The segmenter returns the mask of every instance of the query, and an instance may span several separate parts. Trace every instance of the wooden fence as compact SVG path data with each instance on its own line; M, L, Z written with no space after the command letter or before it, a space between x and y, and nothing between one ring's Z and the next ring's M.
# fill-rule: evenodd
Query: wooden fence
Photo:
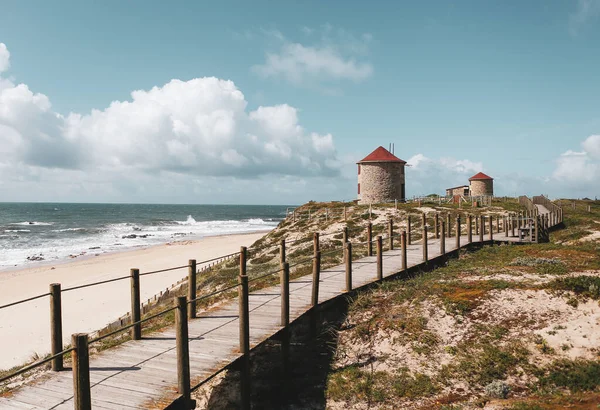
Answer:
M243 247L236 253L204 261L189 260L187 264L166 269L140 273L138 269L131 269L129 275L104 281L63 289L60 284L51 284L49 293L0 306L3 309L43 297L49 296L51 317L51 355L1 378L1 383L47 363L51 362L53 371L63 371L63 358L68 352L72 354L73 394L76 410L91 409L91 394L89 366L89 346L111 336L130 330L132 340L139 340L142 336L142 325L150 320L175 311L178 390L183 408L192 408L191 393L193 389L190 384L190 367L187 326L189 320L196 319L198 302L237 288L239 305L239 326L241 362L241 386L242 408L248 409L250 405L250 370L249 307L248 303L249 283L279 274L281 293L281 325L285 334L289 334L289 296L290 264L286 257L286 242L284 238L279 245L280 267L250 279L247 273L247 248ZM550 214L536 215L532 211L496 216L494 230L494 216L449 214L441 218L439 213L422 214L420 232L424 263L428 261L428 237L440 238L440 254L444 257L446 238L451 238L453 229L457 250L461 247L460 242L464 232L467 237L467 243L472 243L474 234L479 236L479 242L483 244L487 233L490 242L494 240L494 233L505 232L505 239L517 236L525 242L539 242L547 239L548 228L556 221L562 220L562 214L554 210ZM62 330L61 293L125 279L130 280L131 300L130 322L111 331L91 337L87 334L73 334L70 347L64 350L62 342ZM373 227L370 222L365 229L366 240L361 242L350 242L348 227L334 235L342 235L342 247L321 251L319 232L313 234L313 255L292 265L312 264L312 305L317 306L319 298L319 275L322 268L321 256L335 252L342 252L345 266L346 292L353 289L352 276L353 246L366 246L367 256L373 256L374 243L377 259L377 281L382 279L382 255L384 243L391 251L400 242L403 270L407 269L407 245L412 244L412 217L407 215L406 230L395 234L394 221L391 217L379 231L388 232L373 238ZM143 318L140 300L140 276L187 268L187 295L174 298L173 305L159 312ZM197 264L239 258L239 274L237 283L207 294L198 295L196 281L198 273ZM283 337L283 343L289 343L289 338ZM289 346L283 346L283 351L289 351ZM495 239L502 241L502 235Z

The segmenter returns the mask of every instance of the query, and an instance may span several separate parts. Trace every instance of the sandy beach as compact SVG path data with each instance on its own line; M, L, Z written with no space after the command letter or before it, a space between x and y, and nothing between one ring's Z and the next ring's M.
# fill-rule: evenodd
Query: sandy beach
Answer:
M176 266L186 265L189 259L204 260L239 251L239 246L249 246L266 232L208 237L199 240L176 242L147 248L102 255L53 265L47 264L20 270L0 271L0 305L48 292L50 283L61 283L62 288L66 288L128 275L130 268L139 268L141 272L163 269ZM2 349L0 356L0 370L24 363L36 353L42 355L50 352L49 297L39 299L0 310L0 337ZM64 343L70 343L71 334L79 332L89 332L97 330L130 310L130 288L129 279L118 281L63 293L62 299ZM141 277L141 300L146 300L187 275L187 269L181 269Z

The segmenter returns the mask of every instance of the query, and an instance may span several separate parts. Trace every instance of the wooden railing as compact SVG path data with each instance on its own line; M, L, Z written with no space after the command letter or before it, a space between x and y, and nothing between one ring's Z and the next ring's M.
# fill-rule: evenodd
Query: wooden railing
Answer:
M336 233L313 233L313 255L291 265L286 257L286 242L284 238L279 245L280 267L250 278L247 269L247 248L243 247L236 253L204 261L189 260L187 264L171 268L141 273L132 268L129 275L108 280L62 289L60 284L52 284L48 293L0 306L3 309L43 297L50 296L51 325L51 356L0 378L1 383L51 361L53 371L63 371L63 356L72 353L74 388L73 396L76 410L91 409L91 398L89 364L89 346L111 336L130 330L132 340L139 340L142 336L142 325L148 321L175 310L178 389L186 408L191 408L191 391L200 386L203 382L192 388L190 384L190 368L187 327L188 321L197 318L198 302L237 288L240 306L239 313L240 351L242 355L241 387L242 391L242 408L249 408L250 369L249 364L249 311L248 304L249 284L278 274L281 286L281 322L284 332L288 332L289 320L289 290L290 268L312 263L312 304L318 304L319 290L319 274L322 268L321 256L332 253L343 253L346 279L346 291L352 291L353 247L366 246L366 256L373 256L373 243L376 249L377 277L373 280L382 280L383 242L391 251L399 240L402 258L402 271L407 269L407 246L413 243L413 216L406 214L406 229L396 234L392 217L378 230L386 233L373 237L373 227L370 222L365 228L354 228L365 234L366 241L352 242L347 227ZM131 303L130 323L104 334L90 338L88 334L73 334L71 348L63 349L62 330L61 293L126 279L130 279ZM461 235L467 234L467 243L472 243L473 234L478 235L480 244L494 240L494 234L504 231L506 237L515 236L515 228L521 229L527 219L532 220L529 228L532 243L547 239L548 217L540 215L523 217L515 213L496 217L496 229L494 230L494 217L482 215L476 216L469 214L461 218L461 214L448 212L444 219L437 211L431 215L421 214L420 240L423 250L423 262L428 263L428 228L433 227L433 238L440 238L440 256L446 255L446 238L454 236L457 250L461 247ZM142 319L140 297L140 277L147 275L188 268L187 283L187 296L176 296L172 306ZM199 273L196 265L233 258L239 258L239 271L238 282L207 294L197 295L196 280ZM321 251L320 237L341 234L342 246Z
M524 207L534 215L538 215L538 209L535 205L535 204L531 199L526 196L519 196L518 201L519 199L519 204Z

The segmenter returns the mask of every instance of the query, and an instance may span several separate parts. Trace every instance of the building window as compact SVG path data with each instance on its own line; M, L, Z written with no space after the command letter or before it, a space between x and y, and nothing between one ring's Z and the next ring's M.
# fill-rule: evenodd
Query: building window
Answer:
M360 175L361 171L361 166L362 165L358 164L358 175Z
M358 194L360 194L360 183L358 183Z

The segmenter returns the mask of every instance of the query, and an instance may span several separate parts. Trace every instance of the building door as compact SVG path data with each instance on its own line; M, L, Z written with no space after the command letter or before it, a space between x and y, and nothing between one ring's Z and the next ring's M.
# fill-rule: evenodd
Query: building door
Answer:
M405 201L405 185L403 182L401 185L401 193L400 198L401 196L400 200L402 201Z

